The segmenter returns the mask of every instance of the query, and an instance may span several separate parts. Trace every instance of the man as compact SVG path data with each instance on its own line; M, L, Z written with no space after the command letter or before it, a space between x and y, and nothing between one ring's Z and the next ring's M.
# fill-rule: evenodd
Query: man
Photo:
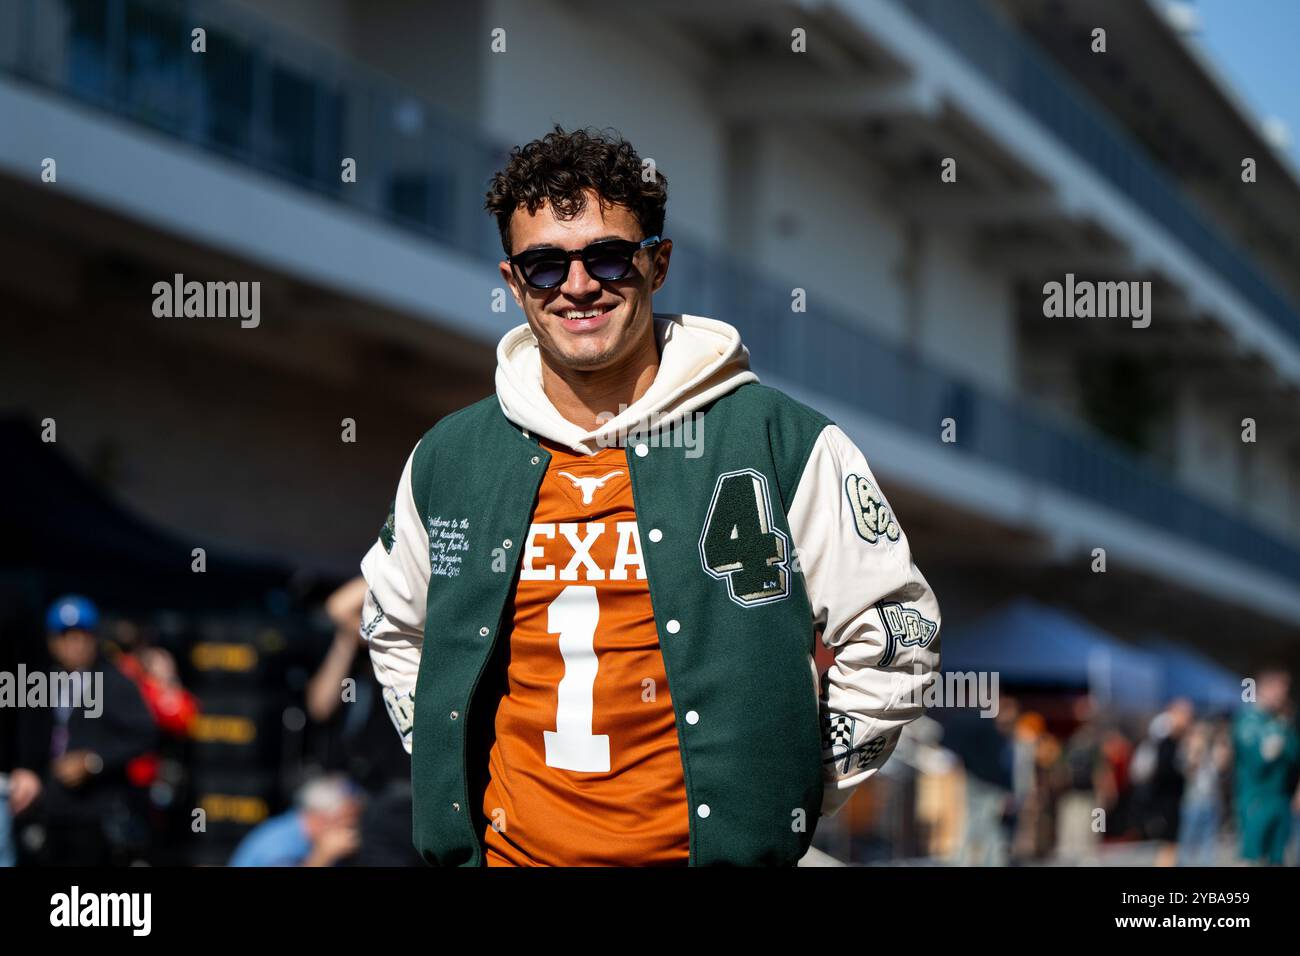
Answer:
M1193 725L1186 737L1182 758L1187 783L1180 815L1178 865L1210 866L1215 864L1218 853L1219 835L1222 824L1224 785L1231 762L1231 746L1226 722L1215 720L1202 720Z
M48 834L42 861L60 865L99 865L131 863L132 851L145 843L126 770L131 761L154 749L158 733L151 715L136 686L102 655L96 634L99 616L95 605L85 598L71 594L53 602L47 613L48 648L56 666L81 686L81 700L54 700L48 779L41 799Z
M1194 721L1194 709L1189 699L1179 698L1169 703L1150 723L1148 737L1139 748L1135 761L1134 773L1140 782L1137 796L1143 817L1142 825L1145 838L1158 844L1153 866L1174 866L1177 861L1177 840L1181 825L1181 808L1185 790L1185 782L1182 752L1185 738Z
M1255 705L1243 708L1235 719L1232 736L1235 771L1235 793L1241 856L1249 863L1282 865L1290 834L1292 810L1300 811L1300 788L1292 792L1294 773L1300 760L1300 741L1293 722L1288 716L1290 675L1282 669L1268 668L1257 677Z
M353 786L342 775L329 775L312 780L302 786L296 795L294 808L258 824L239 844L229 863L233 867L332 867L357 852L360 842L358 827L362 806Z
M141 627L126 619L115 622L111 640L105 648L120 671L135 684L160 731L172 738L187 738L200 709L197 698L182 685L175 659L166 649L153 645ZM144 783L153 782L151 775Z
M42 778L48 764L50 736L50 715L48 707L14 707L16 701L0 700L0 867L14 866L19 859L15 833L24 815L40 796L43 787ZM41 633L35 621L31 621L22 595L16 588L0 583L0 672L16 680L20 667L27 673L47 670Z
M1077 697L1071 706L1076 725L1065 746L1064 757L1067 779L1057 810L1057 852L1061 860L1077 864L1095 862L1101 833L1096 829L1094 814L1100 806L1098 794L1106 788L1100 777L1104 771L1101 747L1102 728L1097 720L1095 700L1087 694Z
M306 710L311 719L326 730L322 758L327 769L341 768L366 792L365 809L359 823L360 849L350 862L360 866L419 866L422 861L411 846L410 831L412 808L410 757L394 736L368 656L357 652L367 644L359 632L367 586L359 575L337 588L325 601L325 610L335 627L334 641L306 685ZM351 680L350 693L343 691Z
M496 395L447 417L421 439L406 463L388 521L361 566L369 587L362 624L391 715L412 755L415 845L428 862L441 865L792 865L807 851L819 816L832 814L891 754L904 724L922 714L920 687L938 666L938 606L862 454L839 428L814 411L757 382L735 328L692 315L654 315L651 298L667 278L672 242L662 237L667 193L664 176L643 177L641 159L626 141L558 129L515 151L487 194L507 254L499 269L527 321L499 342ZM813 650L818 636L834 655L819 696Z
M1011 748L1010 732L1015 721L1017 704L1004 695L999 702L999 711L994 719L983 718L974 710L955 709L944 711L942 741L945 747L960 755L965 773L965 813L957 862L964 866L1005 866L1009 859L1007 816L1012 805Z

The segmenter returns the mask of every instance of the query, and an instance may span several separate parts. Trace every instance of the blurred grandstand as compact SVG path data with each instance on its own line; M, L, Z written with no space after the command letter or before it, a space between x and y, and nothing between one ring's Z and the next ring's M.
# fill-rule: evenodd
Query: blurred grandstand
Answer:
M5 634L37 645L43 608L58 593L77 590L146 627L175 657L202 707L157 806L207 808L209 832L172 840L165 862L221 863L249 828L284 808L305 775L337 767L342 718L317 728L303 698L332 641L320 604L374 539L409 447L440 416L491 392L495 341L522 316L498 304L500 240L482 205L487 179L511 148L560 124L618 128L669 177L673 270L655 308L717 317L738 327L762 379L828 412L867 452L944 607L948 668L1001 673L1007 716L970 725L969 714L936 712L818 843L840 860L960 860L974 763L985 757L1005 794L1030 795L1051 770L1033 769L1089 725L1138 749L1152 718L1177 696L1192 700L1202 718L1232 713L1243 681L1271 662L1300 666L1300 175L1155 0L864 0L603 4L580 0L409 3L398 0L0 0L0 304L4 482L0 503L0 586ZM1153 283L1154 322L1045 319L1041 285L1066 276ZM190 280L261 283L261 321L154 317L152 287L179 274ZM1005 848L1009 860L1063 860L1056 843L1032 834ZM1096 25L1111 36L1104 69L1087 48ZM1020 738L1033 744L1021 770L999 763ZM957 183L938 182L943 158L958 159ZM1107 835L1154 846L1139 825ZM807 30L808 53L789 53L793 28ZM791 288L807 290L807 313L790 313ZM1241 157L1257 159L1258 182L1242 183ZM193 548L205 549L207 573L191 574ZM1240 441L1245 417L1257 421L1258 442ZM956 442L940 440L943 420L956 422Z

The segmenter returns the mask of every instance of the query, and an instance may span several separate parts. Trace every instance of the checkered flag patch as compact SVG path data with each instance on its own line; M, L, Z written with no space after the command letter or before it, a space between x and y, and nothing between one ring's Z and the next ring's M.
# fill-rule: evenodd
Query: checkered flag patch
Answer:
M859 769L864 768L882 752L886 745L886 736L880 734L854 751L859 755L857 765Z
M822 747L837 754L851 749L855 720L847 715L839 714L828 714L823 718L822 735Z
M832 764L840 774L846 775L855 770L864 769L883 752L887 744L887 738L884 734L878 735L858 746L853 748L853 736L856 725L855 719L842 714L830 714L823 718L823 749L830 754L823 759L823 764Z

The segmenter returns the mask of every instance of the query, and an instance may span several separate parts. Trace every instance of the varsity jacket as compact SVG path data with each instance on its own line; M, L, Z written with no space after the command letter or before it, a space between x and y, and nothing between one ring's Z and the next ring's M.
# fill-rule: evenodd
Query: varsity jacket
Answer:
M904 725L922 714L921 689L938 668L940 615L935 596L913 561L907 539L863 455L841 429L821 414L758 382L737 332L727 324L694 315L655 315L661 366L646 395L590 433L560 416L542 392L539 350L527 324L508 332L498 347L496 395L445 417L422 437L405 463L389 518L361 565L369 587L361 626L389 713L412 759L414 845L428 862L439 865L483 865L480 810L496 703L504 689L497 665L508 651L511 597L538 487L550 457L539 436L588 455L614 441L626 444L638 536L675 715L689 807L690 864L793 865L808 848L820 816L833 814L891 756ZM819 639L834 657L820 684L813 653Z

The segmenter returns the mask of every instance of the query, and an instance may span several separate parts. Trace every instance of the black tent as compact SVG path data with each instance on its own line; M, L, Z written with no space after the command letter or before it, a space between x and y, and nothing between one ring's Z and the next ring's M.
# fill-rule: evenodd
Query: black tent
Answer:
M210 548L201 540L183 541L139 518L70 464L53 443L43 442L37 429L23 419L0 417L0 571L9 581L24 581L23 591L40 602L64 592L78 592L118 609L208 610L264 607L267 594L288 586L291 570L275 562ZM192 571L192 548L205 548L206 572Z

